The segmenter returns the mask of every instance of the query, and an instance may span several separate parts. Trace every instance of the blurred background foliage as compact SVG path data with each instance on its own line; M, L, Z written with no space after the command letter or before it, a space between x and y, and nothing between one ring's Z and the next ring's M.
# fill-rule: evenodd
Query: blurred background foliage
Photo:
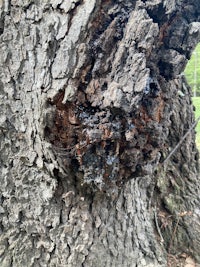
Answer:
M200 42L196 47L192 54L191 58L188 62L186 67L184 73L188 82L192 89L193 93L193 103L195 107L195 118L197 119L200 115ZM196 128L196 143L199 150L200 150L200 122L199 122Z
M190 60L188 62L184 72L188 82L192 88L193 90L193 97L200 96L200 42L196 47L192 54L192 56Z

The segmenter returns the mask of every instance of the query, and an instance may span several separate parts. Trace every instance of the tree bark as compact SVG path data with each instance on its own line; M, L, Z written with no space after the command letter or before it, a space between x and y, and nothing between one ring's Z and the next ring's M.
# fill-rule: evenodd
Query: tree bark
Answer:
M200 2L193 0L153 0L149 1L75 0L11 1L5 0L0 2L1 75L0 84L1 109L0 118L0 136L1 140L0 153L1 178L0 227L1 231L0 248L0 262L2 267L75 266L116 266L130 267L170 266L169 255L190 255L200 262L199 254L200 248L200 200L198 153L195 144L195 134L193 129L182 144L167 161L166 158L194 123L193 107L191 101L191 91L182 73L193 50L200 39Z

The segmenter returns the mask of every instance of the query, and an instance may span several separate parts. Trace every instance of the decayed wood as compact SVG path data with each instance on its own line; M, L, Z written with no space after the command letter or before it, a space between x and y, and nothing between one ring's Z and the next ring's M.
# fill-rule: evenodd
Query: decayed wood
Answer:
M199 259L199 198L198 155L194 141L194 130L185 140L178 151L169 160L166 170L162 162L194 122L193 110L190 98L190 90L181 74L192 51L200 38L199 17L200 4L196 0L172 1L115 1L79 0L9 1L5 0L0 2L0 44L1 48L0 73L0 96L1 100L0 125L0 175L1 191L0 214L1 218L0 265L4 267L13 266L19 267L24 266L88 266L124 266L167 266L167 250L170 245L170 253L186 253ZM180 96L179 91L183 91L184 95Z

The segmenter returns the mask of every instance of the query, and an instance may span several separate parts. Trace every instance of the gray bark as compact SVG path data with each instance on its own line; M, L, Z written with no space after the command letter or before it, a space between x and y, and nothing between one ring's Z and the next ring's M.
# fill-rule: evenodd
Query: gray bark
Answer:
M199 261L200 241L200 217L199 202L198 153L194 142L195 136L194 130L167 163L164 160L194 122L190 88L181 74L195 46L200 39L200 2L193 0L112 1L98 0L77 0L9 1L5 0L0 2L0 44L1 50L0 75L0 142L1 197L0 208L0 263L1 267L76 266L113 266L134 267L167 266L169 255L185 253L194 257Z

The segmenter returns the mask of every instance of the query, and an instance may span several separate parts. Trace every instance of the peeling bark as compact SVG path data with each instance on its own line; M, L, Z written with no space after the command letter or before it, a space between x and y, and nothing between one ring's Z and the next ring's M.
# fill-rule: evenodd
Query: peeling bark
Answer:
M185 253L194 257L199 261L200 245L198 155L194 140L196 133L192 133L169 161L165 162L167 156L194 122L190 88L181 74L195 46L200 39L200 4L195 0L145 1L80 0L8 1L0 1L0 44L1 48L0 73L0 95L1 99L0 130L1 145L0 150L1 181L0 224L1 233L0 248L0 262L2 267L17 266L70 266L132 266L167 266L169 254Z

